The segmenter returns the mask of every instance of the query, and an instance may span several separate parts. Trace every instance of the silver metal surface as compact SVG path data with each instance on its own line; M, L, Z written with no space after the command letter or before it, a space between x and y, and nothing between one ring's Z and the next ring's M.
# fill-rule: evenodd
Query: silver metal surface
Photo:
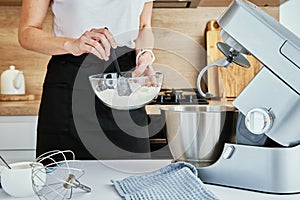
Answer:
M163 117L166 121L167 138L169 147L174 159L188 162L195 163L199 166L206 166L211 164L217 160L221 154L225 142L229 142L234 141L235 126L238 113L233 107L217 106L174 106L161 108L161 112Z
M32 186L35 192L39 199L48 200L60 199L63 200L67 199L71 199L73 195L73 189L80 189L86 192L91 192L91 188L78 181L85 173L79 160L75 160L75 156L73 152L69 150L62 151L54 150L45 153L41 155L36 159L36 163L42 166L32 171ZM44 179L40 178L44 176Z
M246 145L241 145L226 143L222 155L217 162L210 166L198 168L198 176L203 182L208 183L258 191L263 192L283 194L296 193L300 193L300 186L299 182L300 172L300 161L299 157L300 153L300 146L289 148L281 147L283 148L274 148L250 146ZM229 158L225 155L228 148L234 148L234 151Z
M204 93L201 88L201 80L203 76L210 68L215 67L222 67L227 68L231 64L226 57L222 58L221 58L210 64L203 68L198 75L197 80L197 88L200 95L205 98L210 98L214 96L214 94L208 93Z
M300 63L299 59L300 49L300 39L294 34L282 25L275 19L269 15L260 8L248 1L244 0L234 0L230 5L217 20L223 31L226 32L227 37L231 37L232 41L235 41L268 68L282 80L284 80L288 86L292 88L300 94L300 83L299 79L300 75Z
M224 151L217 162L207 167L198 168L199 176L203 182L271 193L300 193L300 187L299 183L300 177L300 133L299 129L300 107L300 39L271 17L255 5L245 0L234 0L231 4L218 20L218 23L226 34L226 41L230 44L239 46L254 56L263 64L263 68L259 72L233 102L233 105L244 115L256 109L271 111L276 118L269 116L269 121L272 117L272 125L262 132L274 141L285 147L266 147L249 145L229 144L225 144Z
M240 66L245 68L249 68L250 66L250 64L248 60L237 50L225 43L219 42L217 44L218 49L222 52L230 63L233 62Z
M226 32L222 29L220 32L220 35L224 42L239 52L245 54L250 55L250 53L246 49L233 38Z
M197 87L198 91L202 97L206 98L210 98L214 96L213 94L209 93L204 93L201 88L201 80L203 76L208 70L209 69L216 66L219 67L221 67L228 68L232 62L236 63L238 65L245 68L249 68L250 66L250 64L248 60L238 51L231 47L227 44L226 43L218 42L217 45L219 49L225 56L224 58L219 59L203 68L198 75L197 80Z
M300 132L298 128L299 124L300 110L300 100L299 95L290 88L276 76L266 68L263 68L250 83L240 94L233 103L245 116L248 112L254 108L264 108L268 110L271 109L276 117L273 122L272 129L265 133L268 137L280 144L284 146L292 146L296 145L300 143Z
M252 80L248 85L235 100L233 104L239 111L245 115L252 109L257 108L271 109L276 117L274 121L272 129L264 133L271 139L284 146L293 146L300 143L300 131L297 130L298 124L298 120L300 116L300 83L299 79L300 75L300 39L273 18L258 7L248 1L240 0L235 0L219 18L218 23L226 33L226 37L229 37L245 49L263 64L263 68Z

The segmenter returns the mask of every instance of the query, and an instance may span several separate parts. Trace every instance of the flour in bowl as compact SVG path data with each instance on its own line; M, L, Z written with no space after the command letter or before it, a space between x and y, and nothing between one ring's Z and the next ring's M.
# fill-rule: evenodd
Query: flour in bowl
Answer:
M133 91L130 96L119 96L117 90L118 89L107 89L103 91L95 91L97 96L108 106L113 108L125 110L130 109L142 107L144 105L148 103L159 93L160 89L160 87L154 87L142 86Z

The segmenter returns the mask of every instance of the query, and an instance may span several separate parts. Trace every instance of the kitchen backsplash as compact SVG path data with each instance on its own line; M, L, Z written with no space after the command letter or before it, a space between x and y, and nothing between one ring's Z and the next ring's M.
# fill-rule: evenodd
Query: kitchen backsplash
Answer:
M155 39L154 51L156 56L154 67L165 74L163 87L169 88L196 87L196 80L200 67L205 65L206 54L205 53L205 30L206 24L209 20L216 19L222 12L226 8L222 7L199 7L194 9L154 9L152 23ZM19 45L17 35L17 31L21 7L13 6L1 6L0 11L0 74L11 65L15 65L17 69L22 70L24 73L26 84L26 92L29 94L34 94L38 97L41 95L42 85L46 70L46 65L50 57L49 56L36 53L22 49ZM279 7L266 7L265 10L278 20L279 12ZM44 29L51 32L51 13L49 12L46 19Z

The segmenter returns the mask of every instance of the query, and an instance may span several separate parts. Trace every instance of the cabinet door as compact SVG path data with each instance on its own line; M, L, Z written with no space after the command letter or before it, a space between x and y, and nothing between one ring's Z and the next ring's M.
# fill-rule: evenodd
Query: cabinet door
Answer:
M35 150L36 148L36 132L37 120L37 116L1 116L0 119L0 150Z

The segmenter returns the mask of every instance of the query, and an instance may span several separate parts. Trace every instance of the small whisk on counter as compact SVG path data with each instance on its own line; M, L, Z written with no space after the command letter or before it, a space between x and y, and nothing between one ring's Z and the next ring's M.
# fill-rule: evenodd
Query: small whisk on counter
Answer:
M69 150L64 151L54 150L46 153L40 156L36 159L36 163L45 165L44 166L43 170L38 169L32 171L33 188L40 199L46 200L71 199L73 194L73 190L78 188L86 192L91 192L91 188L79 182L79 180L85 173L83 169L81 169L82 165L80 161L75 161L75 156L73 152ZM38 177L41 172L46 173L46 179L44 182L36 181L34 180L42 180Z

